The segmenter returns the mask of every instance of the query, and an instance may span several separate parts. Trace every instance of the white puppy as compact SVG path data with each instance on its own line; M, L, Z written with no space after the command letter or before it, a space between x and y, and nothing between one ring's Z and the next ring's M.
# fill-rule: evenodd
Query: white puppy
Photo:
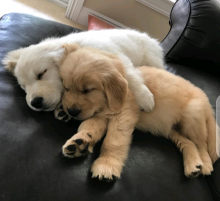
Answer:
M49 38L35 45L9 52L3 60L2 62L7 70L9 70L17 79L22 89L26 90L26 101L30 108L36 111L50 111L54 110L59 102L60 102L63 89L62 83L59 75L58 68L64 56L64 50L63 45L66 43L76 43L83 47L87 46L112 53L118 55L126 68L126 77L130 88L133 92L141 109L147 111L151 111L154 107L154 98L152 94L144 84L143 79L139 72L134 67L146 65L163 69L163 53L158 41L150 37L145 33L141 33L135 30L126 29L109 29L111 30L90 31L78 33L73 33L60 38Z

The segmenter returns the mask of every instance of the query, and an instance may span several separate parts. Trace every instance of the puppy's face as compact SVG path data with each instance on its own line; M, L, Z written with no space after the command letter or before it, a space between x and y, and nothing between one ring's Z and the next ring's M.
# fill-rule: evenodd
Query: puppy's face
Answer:
M63 89L62 83L59 75L58 64L55 59L60 59L60 54L62 57L62 53L64 50L62 47L60 50L54 51L47 46L43 46L40 44L36 44L38 45L33 45L26 48L21 49L10 52L6 57L3 62L8 70L17 78L18 82L21 87L26 93L26 99L28 106L32 109L36 111L51 111L55 109L56 105L60 102Z
M81 48L78 46L73 44L71 45L66 45L65 47L67 55L60 68L60 75L63 80L64 92L62 101L64 108L64 110L76 119L80 120L84 120L92 117L96 115L104 114L111 114L120 111L126 97L127 91L127 81L122 77L123 71L123 67L121 63L118 59L100 51L94 49L88 48Z

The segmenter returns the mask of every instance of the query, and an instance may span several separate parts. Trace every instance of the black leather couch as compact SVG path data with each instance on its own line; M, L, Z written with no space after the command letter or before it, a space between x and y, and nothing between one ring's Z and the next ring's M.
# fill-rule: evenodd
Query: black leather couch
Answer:
M65 141L76 132L79 122L74 121L67 123L60 122L54 118L53 113L34 112L26 105L25 94L18 85L14 77L4 70L1 64L0 69L0 195L0 201L67 201L71 200L82 201L174 201L203 201L220 200L220 159L214 166L215 170L211 176L189 179L184 176L182 155L173 143L168 140L137 131L134 132L134 136L128 159L121 178L113 183L100 182L91 178L90 169L93 162L98 156L101 142L96 145L94 153L84 158L72 159L64 158L61 153L61 148ZM215 101L220 94L220 3L216 0L180 0L174 5L171 15L170 22L171 30L161 44L164 49L167 69L173 73L182 76L204 90L208 96L213 107L216 111ZM10 13L2 17L0 21L0 61L7 52L22 47L37 43L48 36L62 36L72 32L81 31L65 25L24 14Z

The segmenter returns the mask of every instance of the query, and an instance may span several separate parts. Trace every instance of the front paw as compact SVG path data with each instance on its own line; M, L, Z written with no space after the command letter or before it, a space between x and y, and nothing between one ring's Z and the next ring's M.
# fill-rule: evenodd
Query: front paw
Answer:
M99 157L93 164L91 170L92 174L92 178L97 178L102 181L105 181L110 182L116 179L116 178L120 178L121 173L122 169L122 165L121 165L115 161L107 158L108 157Z
M54 114L55 118L61 121L66 122L70 121L71 119L71 117L67 114L66 113L63 108L63 106L61 102L57 105L57 106L55 110L54 109Z
M145 85L140 91L139 97L137 97L137 101L139 105L141 111L147 112L151 112L154 108L155 104L154 97L153 95Z
M88 154L88 153L92 153L93 151L94 144L92 140L92 135L90 134L86 131L82 131L76 134L64 144L62 148L62 152L65 157L71 158L84 156Z

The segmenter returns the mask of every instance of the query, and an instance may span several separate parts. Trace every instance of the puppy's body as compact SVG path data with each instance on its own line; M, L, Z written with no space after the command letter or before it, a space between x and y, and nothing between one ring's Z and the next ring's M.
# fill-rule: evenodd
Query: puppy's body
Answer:
M119 178L125 160L127 156L132 137L132 133L135 127L143 131L149 131L155 135L160 135L173 141L183 154L185 175L189 177L194 177L200 174L209 175L213 169L212 165L218 158L216 151L216 124L211 106L207 97L204 92L187 81L166 71L150 67L142 67L138 68L142 74L146 84L153 93L155 100L155 109L150 113L145 113L140 111L133 94L132 90L128 88L127 82L124 78L125 74L123 64L116 56L92 49L75 47L71 49L67 45L67 57L61 66L60 73L63 79L66 90L63 97L63 102L64 108L67 112L73 109L79 111L74 117L81 120L85 120L79 128L79 132L70 139L63 147L63 154L68 157L82 156L81 152L87 143L89 152L91 152L95 143L104 135L104 131L108 130L102 146L100 156L94 163L92 167L93 177L113 179L112 174ZM80 138L83 142L83 145L77 143ZM73 152L68 148L75 147ZM78 87L73 83L78 82Z
M150 113L140 113L139 121L136 126L139 130L148 131L155 135L159 135L172 140L183 153L185 170L185 174L188 176L196 176L201 173L208 176L212 170L212 164L218 159L217 152L216 137L216 123L211 106L207 97L203 91L189 82L178 76L176 76L168 72L146 67L138 68L142 73L146 83L154 95L156 104L154 110ZM191 171L193 167L194 164L194 171Z
M72 33L66 36L59 38L50 38L43 41L38 44L9 52L3 60L3 63L7 69L15 75L20 85L26 92L26 101L30 108L36 111L50 111L54 110L60 101L63 89L61 80L58 73L58 69L64 56L64 50L63 45L66 43L75 43L83 47L91 47L118 55L125 66L126 78L128 81L129 85L133 90L136 98L140 107L147 111L151 111L154 106L154 101L153 96L149 89L144 85L142 77L134 67L145 65L152 66L163 69L163 53L158 41L150 37L146 33L141 33L135 30L113 29L106 30L96 30L78 33ZM144 96L144 100L140 98Z

